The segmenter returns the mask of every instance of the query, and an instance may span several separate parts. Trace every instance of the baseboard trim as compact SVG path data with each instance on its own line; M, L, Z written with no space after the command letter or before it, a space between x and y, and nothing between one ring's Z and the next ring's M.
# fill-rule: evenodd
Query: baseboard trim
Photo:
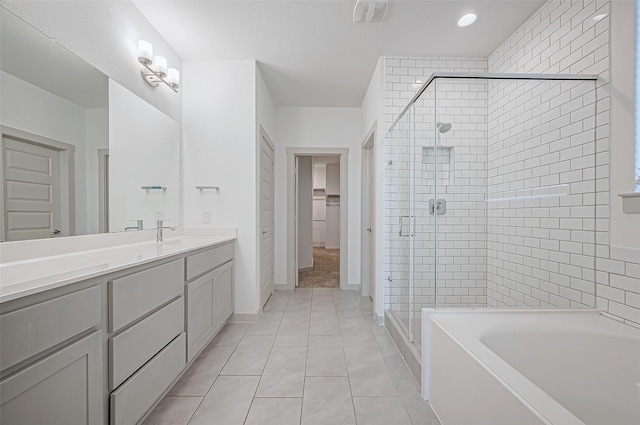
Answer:
M251 314L235 314L234 312L228 320L228 322L233 323L254 323L259 319L262 314L261 313Z
M360 285L358 284L348 284L343 288L341 287L340 289L344 290L359 291L360 289Z
M274 290L280 291L289 290L290 290L290 288L288 284L274 284Z
M307 267L301 268L298 269L298 272L302 272L312 270L313 268L313 264L311 267Z

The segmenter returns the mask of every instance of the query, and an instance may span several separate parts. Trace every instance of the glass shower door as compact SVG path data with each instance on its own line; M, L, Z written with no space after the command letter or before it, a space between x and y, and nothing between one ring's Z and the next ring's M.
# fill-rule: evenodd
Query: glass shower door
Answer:
M388 262L386 266L388 276L390 292L390 309L397 320L408 339L412 341L411 316L412 309L411 290L411 224L410 201L411 188L410 171L411 167L410 160L411 128L410 113L406 113L387 136L388 142L385 147L388 160L386 167L386 198L385 215L389 223L389 231L386 237L388 244Z
M414 234L411 240L411 291L412 295L411 316L411 326L414 345L420 350L423 331L421 317L422 308L435 308L435 289L436 285L434 240L435 232L435 221L433 213L433 203L435 199L435 181L437 170L436 165L434 129L435 105L435 85L431 84L416 101L411 111L412 132L411 137L411 169L410 173L411 185L410 208L414 223Z

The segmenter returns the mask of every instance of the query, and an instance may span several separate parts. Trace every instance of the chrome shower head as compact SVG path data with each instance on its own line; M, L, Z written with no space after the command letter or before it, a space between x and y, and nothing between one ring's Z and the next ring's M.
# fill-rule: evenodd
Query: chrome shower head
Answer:
M452 128L452 124L450 123L445 123L437 122L436 126L438 129L440 133L447 133Z

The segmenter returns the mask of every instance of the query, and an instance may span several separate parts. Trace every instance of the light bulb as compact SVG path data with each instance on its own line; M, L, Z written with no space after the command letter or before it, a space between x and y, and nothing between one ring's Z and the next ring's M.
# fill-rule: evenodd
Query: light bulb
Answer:
M174 68L169 68L168 71L167 78L167 82L175 88L179 87L179 78L180 74L178 70Z
M153 68L156 73L163 77L167 76L167 60L165 57L161 56L155 56L154 60L153 61Z
M471 13L467 14L466 14L459 19L457 23L458 27L464 27L468 26L472 24L476 21L478 15Z
M153 52L153 48L152 44L147 41L143 40L139 40L138 45L138 60L142 63L148 65L152 65Z

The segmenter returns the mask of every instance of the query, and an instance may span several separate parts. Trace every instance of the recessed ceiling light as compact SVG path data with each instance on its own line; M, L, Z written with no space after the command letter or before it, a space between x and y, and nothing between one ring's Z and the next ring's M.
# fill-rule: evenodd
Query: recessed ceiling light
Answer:
M592 19L595 21L599 21L603 19L609 15L607 14L601 14L594 16Z
M463 15L457 22L458 27L464 27L468 26L472 24L476 21L478 15L471 13Z

